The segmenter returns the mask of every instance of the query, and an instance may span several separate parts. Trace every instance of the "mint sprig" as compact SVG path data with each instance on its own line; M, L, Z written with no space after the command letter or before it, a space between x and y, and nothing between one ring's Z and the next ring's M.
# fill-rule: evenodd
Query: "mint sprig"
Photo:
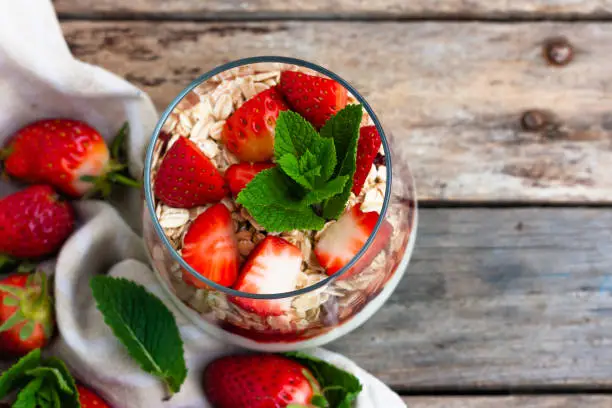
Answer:
M104 276L95 276L90 283L97 306L104 317L105 322L125 347L130 355L141 367L145 371L160 378L166 385L171 394L178 392L186 378L187 370L184 358L183 345L174 316L162 302L143 287L127 279Z
M276 123L274 153L277 166L259 173L239 194L236 201L245 207L259 224L271 232L282 232L296 229L307 230L320 230L328 219L337 219L344 209L349 197L355 170L356 150L362 113L362 105L349 105L329 120L320 133L299 114L291 111L284 111L280 113Z
M321 404L314 404L318 406L333 408L351 408L358 395L362 390L362 386L357 377L327 362L302 352L289 352L283 354L287 357L298 362L310 370L319 384L321 389L321 394L325 397Z
M58 408L80 408L79 396L74 379L63 362L56 358L42 359L40 349L35 349L22 358L0 376L0 400L11 392L18 391L12 407L19 408L43 407Z

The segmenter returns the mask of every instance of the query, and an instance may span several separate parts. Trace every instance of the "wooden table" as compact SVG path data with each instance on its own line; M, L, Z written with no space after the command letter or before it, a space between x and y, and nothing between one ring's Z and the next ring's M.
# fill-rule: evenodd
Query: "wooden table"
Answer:
M160 110L195 76L227 61L248 56L274 54L298 57L322 64L349 80L366 95L389 129L401 138L415 174L422 208L417 246L405 278L386 306L362 328L329 346L352 358L402 394L411 408L612 407L612 211L612 0L204 0L54 0L69 44L76 57L118 73L149 93ZM543 56L543 47L555 37L565 37L573 49L573 59L565 66L550 65ZM543 110L543 130L527 132L520 127L524 111Z

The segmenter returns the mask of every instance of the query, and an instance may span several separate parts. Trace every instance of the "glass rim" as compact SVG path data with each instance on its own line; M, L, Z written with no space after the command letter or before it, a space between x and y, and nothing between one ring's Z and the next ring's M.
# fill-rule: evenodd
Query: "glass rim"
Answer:
M180 266L194 277L209 287L234 297L257 299L280 299L294 297L317 290L341 277L364 255L374 240L385 218L391 195L392 169L390 146L379 119L365 99L358 91L345 80L331 71L316 64L296 58L279 56L259 56L235 60L218 66L211 70L199 76L194 80L177 95L163 112L155 127L146 152L144 171L144 185L146 205L153 222L155 232L162 242L166 249ZM333 274L318 282L309 286L291 291L271 294L257 294L239 291L216 283L198 274L182 257L173 247L160 224L155 211L151 176L154 148L167 119L181 101L198 86L221 72L244 65L268 62L290 64L300 66L314 70L338 82L350 92L364 108L372 120L380 135L385 156L385 162L387 175L383 205L374 229L358 253L353 257L349 263Z

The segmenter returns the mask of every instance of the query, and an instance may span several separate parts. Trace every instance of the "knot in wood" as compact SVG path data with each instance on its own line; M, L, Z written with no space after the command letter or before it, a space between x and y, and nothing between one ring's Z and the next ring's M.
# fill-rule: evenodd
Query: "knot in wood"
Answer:
M544 46L544 56L547 61L550 65L559 66L563 66L568 64L572 61L574 52L572 46L566 38L562 37L558 37L556 38L552 38L547 40Z
M549 123L549 119L548 114L540 110L529 110L524 112L521 118L521 127L524 131L531 132L537 132L542 130L546 128Z

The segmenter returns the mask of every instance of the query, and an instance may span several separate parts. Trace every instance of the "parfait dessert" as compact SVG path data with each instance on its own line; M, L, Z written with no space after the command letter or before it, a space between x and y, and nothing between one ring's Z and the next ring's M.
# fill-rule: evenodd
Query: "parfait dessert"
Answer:
M408 171L394 183L392 192L389 148L365 101L338 81L317 70L276 58L275 62L242 63L194 84L164 115L163 124L149 151L145 173L148 212L144 223L146 244L154 267L183 310L203 329L245 347L274 351L318 345L330 341L362 323L387 299L403 272L414 238L415 210L411 180Z

